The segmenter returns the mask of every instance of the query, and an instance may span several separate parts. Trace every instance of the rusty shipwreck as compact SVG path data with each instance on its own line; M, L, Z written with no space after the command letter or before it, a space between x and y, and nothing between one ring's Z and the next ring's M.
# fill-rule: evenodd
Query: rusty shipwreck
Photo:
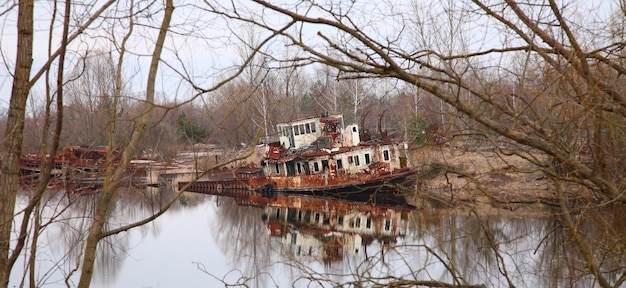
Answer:
M80 193L78 194L96 192L100 191L103 186L107 164L114 168L118 167L121 159L121 153L118 149L110 152L108 147L104 146L89 147L85 146L69 146L64 149L55 155L26 154L21 156L20 162L19 179L20 185L24 188L33 188L38 186L44 160L53 161L53 166L47 188L65 189L69 194ZM142 187L145 183L146 174L152 169L152 161L144 159L132 159L126 170L126 176L123 180L123 185L128 186ZM107 162L107 157L111 157L111 161Z
M264 156L258 163L248 163L239 167L212 171L195 183L180 182L178 187L187 191L229 196L242 191L255 192L270 197L275 193L294 193L310 195L368 195L374 192L397 192L400 188L414 187L414 177L416 170L408 167L406 144L383 137L374 138L360 130L357 124L344 125L343 115L329 115L325 114L318 117L310 117L276 125L279 134L262 146Z

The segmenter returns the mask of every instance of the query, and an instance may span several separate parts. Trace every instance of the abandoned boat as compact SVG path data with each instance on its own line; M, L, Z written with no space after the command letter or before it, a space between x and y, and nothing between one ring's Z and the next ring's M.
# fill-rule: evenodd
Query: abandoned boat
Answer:
M90 147L84 146L69 146L52 157L49 155L43 156L39 154L26 154L21 156L20 163L19 177L20 185L25 188L33 188L38 186L44 160L52 161L54 162L47 188L65 189L69 194L78 194L91 193L100 191L103 186L106 169L107 165L111 165L111 167L117 167L121 159L121 152L118 150L114 150L109 154L109 147L103 146ZM129 165L123 185L130 185L137 186L139 177L145 176L148 165L142 164L148 160L133 159ZM107 164L106 157L112 157L112 160Z
M395 192L401 187L414 187L413 177L417 171L408 167L407 149L406 144L383 137L367 141L361 141L362 136L372 138L360 131L357 124L344 125L343 115L325 115L318 117L311 117L277 125L278 136L263 146L264 156L259 163L248 163L239 167L214 171L195 183L183 182L179 183L179 188L187 191L221 195L228 194L230 189L239 193L243 188L272 197L272 193L294 193L314 195L324 195L357 194L368 195L376 191Z

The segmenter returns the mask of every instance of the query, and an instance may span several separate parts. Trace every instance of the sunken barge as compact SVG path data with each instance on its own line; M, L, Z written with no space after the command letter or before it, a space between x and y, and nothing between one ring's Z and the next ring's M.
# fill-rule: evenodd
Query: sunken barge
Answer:
M119 150L109 151L109 147L103 146L90 147L84 146L69 146L53 156L49 155L43 156L39 154L28 154L22 155L20 160L19 181L20 185L24 188L33 188L39 185L40 174L42 173L42 165L44 161L53 161L53 167L50 173L50 178L46 188L64 189L71 194L80 194L98 192L102 189L104 182L106 167L109 165L114 168L119 165L121 158L121 154ZM141 184L136 180L146 176L148 166L142 164L148 160L140 159L133 159L127 170L127 176L124 185L133 185ZM111 157L111 161L107 163L107 157Z

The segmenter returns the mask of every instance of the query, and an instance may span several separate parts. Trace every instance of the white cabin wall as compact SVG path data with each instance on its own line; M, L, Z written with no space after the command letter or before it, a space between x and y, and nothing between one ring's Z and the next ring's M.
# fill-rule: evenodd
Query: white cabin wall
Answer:
M296 145L292 148L296 148L296 149L308 146L316 140L318 139L318 136L310 135L301 135L297 136L294 136L295 144Z
M263 174L267 176L285 176L287 175L285 163L266 162L266 164L263 168ZM278 167L278 172L277 169L277 165Z
M292 122L288 124L280 124L276 127L282 127L289 126L288 132L292 133L288 136L293 138L294 145L290 148L299 148L308 146L318 139L322 135L320 125L319 118L315 118L311 119L307 119ZM285 139L281 139L282 144ZM286 137L284 133L282 137ZM290 147L284 146L288 149ZM290 140L287 137L286 140Z
M371 163L375 161L374 156L375 158L375 151L373 147L367 147L363 148L340 154L342 156L336 155L335 158L338 159L342 159L343 170L349 173L357 173L361 170L366 169ZM366 161L365 154L369 154L369 158L370 160L368 164ZM355 156L358 156L358 166L356 161Z
M290 144L289 137L285 136L279 136L279 141L282 146L286 149L292 148Z
M347 167L346 168L347 162L347 160L344 156L343 158L343 154L338 154L340 155L335 155L331 158L333 158L332 164L330 165L334 166L334 168L330 167L335 171L345 171ZM341 160L341 167L339 167L338 162L338 160Z
M278 131L279 135L278 138L281 145L286 149L293 148L292 142L291 140L293 136L292 134L293 134L291 127L289 124L277 124L276 127Z
M358 125L354 124L350 124L352 125L347 125L342 134L343 134L343 138L344 146L351 147L358 146L360 142L359 130Z
M377 146L376 153L376 161L387 163L389 163L391 170L401 168L400 161L401 156L405 155L404 150L401 143L399 144L390 144ZM385 159L385 151L387 151L388 159Z
M323 161L328 161L330 166L335 164L329 162L334 162L330 160L329 156L325 155L325 156L316 157L308 159L308 163L310 170L310 174L319 174L324 172L324 168L322 164ZM315 163L317 163L317 172L315 169Z

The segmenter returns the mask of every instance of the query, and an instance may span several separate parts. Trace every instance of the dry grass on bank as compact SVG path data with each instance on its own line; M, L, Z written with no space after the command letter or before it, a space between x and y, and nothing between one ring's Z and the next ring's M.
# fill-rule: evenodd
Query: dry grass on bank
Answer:
M509 217L537 217L542 216L549 212L550 205L540 203L556 203L552 182L532 164L517 155L504 155L491 151L465 151L448 147L438 147L426 146L411 150L411 164L420 168L421 173L417 181L417 192L411 201L422 209L433 208L454 208L455 212L463 211L485 215L505 215ZM546 159L540 155L535 155L540 159Z

